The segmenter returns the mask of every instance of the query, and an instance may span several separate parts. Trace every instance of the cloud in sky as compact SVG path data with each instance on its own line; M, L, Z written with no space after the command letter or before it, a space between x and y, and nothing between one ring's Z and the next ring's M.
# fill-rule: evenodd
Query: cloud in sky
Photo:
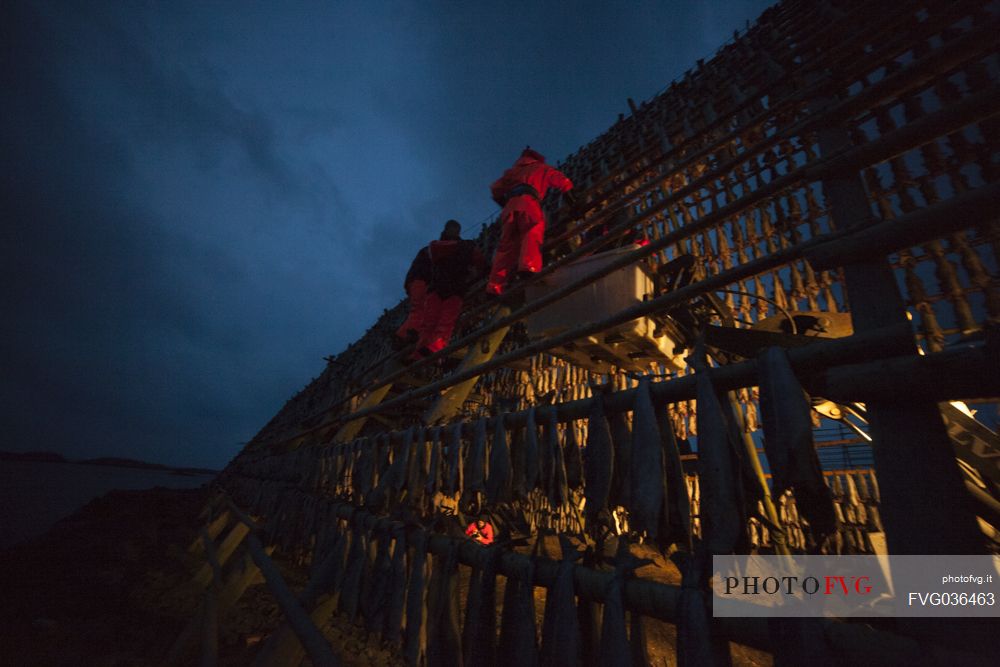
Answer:
M186 465L223 466L298 388L323 369L322 357L342 350L402 297L401 281L410 258L451 217L462 220L468 233L495 212L487 187L529 142L557 161L597 137L626 109L625 97L646 100L762 11L768 2L709 2L677 7L635 2L626 12L608 3L503 3L163 3L15 2L0 8L4 104L0 158L4 179L0 265L6 323L0 335L9 360L0 388L4 450L53 449L71 457L115 455Z

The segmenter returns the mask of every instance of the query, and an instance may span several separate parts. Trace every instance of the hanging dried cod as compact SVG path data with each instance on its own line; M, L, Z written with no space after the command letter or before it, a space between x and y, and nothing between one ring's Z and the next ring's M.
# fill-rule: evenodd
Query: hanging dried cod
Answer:
M486 447L486 417L481 417L476 423L473 433L473 439L465 460L465 473L462 498L462 508L472 507L474 512L478 512L481 505L480 498L486 492L485 479Z
M421 529L416 531L411 540L411 553L409 561L410 569L408 583L406 605L406 624L404 642L404 654L407 664L411 667L424 663L427 641L425 619L426 615L425 611L427 599L426 591L427 571L427 554L426 550L428 533Z
M604 410L602 394L596 392L591 400L586 449L583 460L585 479L586 514L588 526L595 526L599 516L607 512L614 462L614 453L609 426Z
M733 553L746 530L746 516L741 490L739 461L735 444L731 440L732 430L709 375L708 366L703 343L699 343L689 360L696 371L698 450L698 465L701 494L700 512L703 543L710 554Z
M575 595L573 579L574 564L580 555L566 536L561 534L559 536L563 557L559 563L554 583L547 593L543 621L540 661L542 665L560 667L576 667L581 664L581 643L580 626L575 607Z
M757 355L760 378L760 401L764 433L764 447L773 477L773 494L779 495L789 488L793 490L797 505L808 522L817 544L836 531L838 524L830 491L824 480L814 445L809 401L793 371L784 350L779 347L769 347Z
M497 545L484 548L480 554L479 563L473 568L466 605L466 618L462 636L464 662L469 665L484 666L495 665L496 641L496 579L498 564L502 551Z
M497 415L492 444L490 451L489 464L489 474L486 484L487 501L491 504L510 502L511 476L511 458L503 415Z
M636 389L633 411L633 418L631 462L631 479L632 491L629 509L631 527L637 531L644 531L649 538L655 540L657 536L663 504L664 492L664 459L659 430L650 394L648 378L643 378Z

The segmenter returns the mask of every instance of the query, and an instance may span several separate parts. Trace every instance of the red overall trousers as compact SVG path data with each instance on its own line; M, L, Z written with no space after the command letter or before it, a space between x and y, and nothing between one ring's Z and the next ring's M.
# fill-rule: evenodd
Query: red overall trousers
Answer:
M572 189L573 184L564 174L546 164L534 151L526 150L513 166L491 186L492 197L499 203L503 202L501 239L497 248L486 290L494 294L501 294L513 270L535 273L542 269L541 247L544 239L545 219L540 202L549 188L554 188L564 192Z

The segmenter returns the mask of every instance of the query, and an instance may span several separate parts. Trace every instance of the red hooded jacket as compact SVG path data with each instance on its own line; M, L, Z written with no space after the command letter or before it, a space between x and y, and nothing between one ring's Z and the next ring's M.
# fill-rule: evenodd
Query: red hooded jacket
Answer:
M539 222L544 220L539 200L544 198L548 189L553 188L565 192L574 188L571 180L559 171L544 163L544 157L533 151L526 150L522 155L491 187L492 198L507 211L518 210L523 211ZM530 194L510 195L516 188L523 185L527 185L533 188L538 198Z

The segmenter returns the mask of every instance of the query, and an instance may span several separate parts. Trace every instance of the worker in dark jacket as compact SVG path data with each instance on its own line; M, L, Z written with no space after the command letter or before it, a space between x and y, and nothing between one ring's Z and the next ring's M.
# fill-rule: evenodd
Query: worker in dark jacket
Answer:
M544 238L545 218L541 206L541 201L551 187L566 193L573 188L572 182L561 172L547 165L543 156L529 147L525 149L513 166L491 185L492 199L502 206L501 221L502 226L501 237L494 259L486 291L497 296L502 293L511 273L516 270L520 274L534 274L542 269L541 247Z
M430 277L425 304L423 321L420 328L415 357L420 358L443 349L449 341L463 304L464 296L471 278L482 276L486 267L486 260L473 241L461 239L461 224L454 220L448 220L439 240L431 242L426 249L430 267Z
M409 299L409 312L406 320L395 333L395 348L400 349L408 343L416 343L425 318L426 296L431 277L431 264L427 247L423 247L416 255L404 280L404 287Z

